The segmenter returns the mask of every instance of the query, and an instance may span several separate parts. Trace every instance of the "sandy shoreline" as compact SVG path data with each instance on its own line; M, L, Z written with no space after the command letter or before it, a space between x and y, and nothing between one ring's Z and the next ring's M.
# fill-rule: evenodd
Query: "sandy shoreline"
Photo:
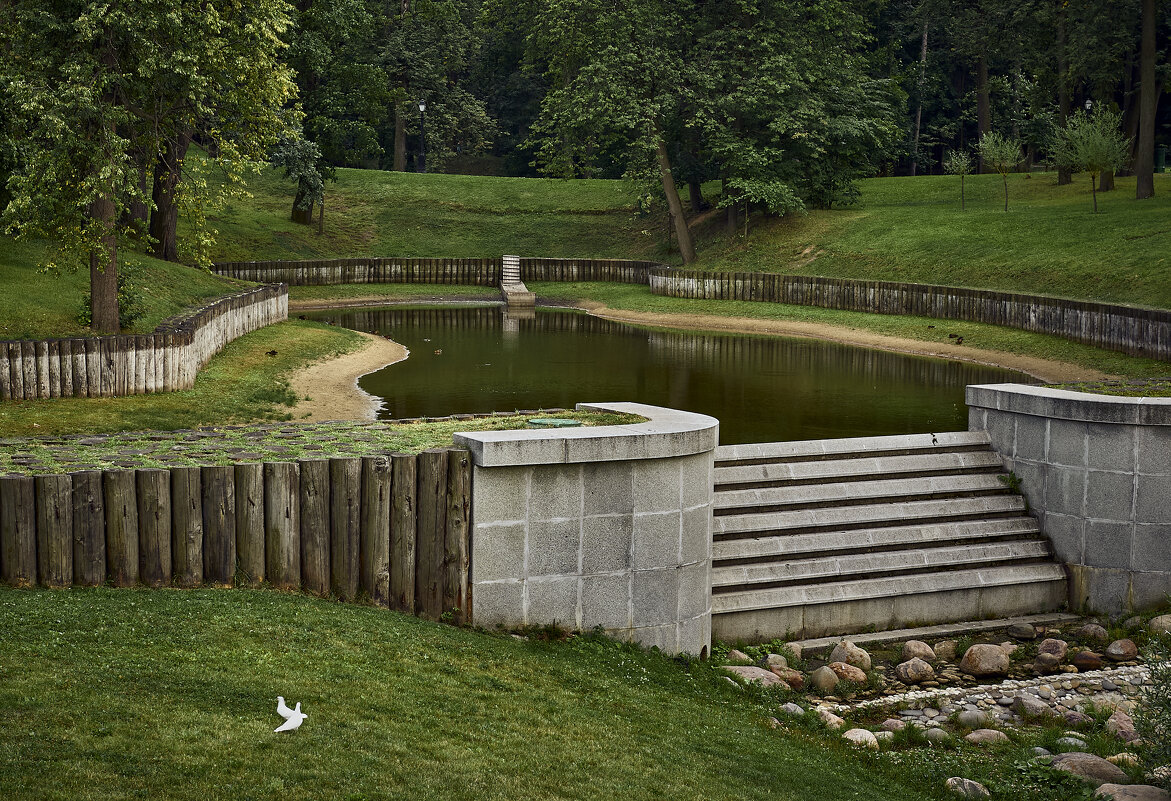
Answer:
M1020 371L1047 383L1110 378L1106 373L1076 365L998 351L979 350L955 345L888 336L853 328L824 324L709 315L639 312L611 309L600 303L584 302L574 306L600 318L644 326L811 338L896 352L962 361ZM302 400L294 409L294 418L310 421L350 419L374 419L382 401L359 389L357 382L361 376L406 359L409 353L404 346L383 337L362 333L369 343L358 351L307 367L295 374L290 383L293 390ZM328 301L329 308L391 304L371 298L355 298L348 301ZM326 307L317 302L292 304L290 310Z
M376 335L356 331L366 340L366 344L358 350L342 356L313 364L297 372L290 380L290 388L301 400L293 410L294 419L311 422L315 421L361 419L374 419L383 401L362 390L357 383L360 377L407 358L410 352L400 344Z

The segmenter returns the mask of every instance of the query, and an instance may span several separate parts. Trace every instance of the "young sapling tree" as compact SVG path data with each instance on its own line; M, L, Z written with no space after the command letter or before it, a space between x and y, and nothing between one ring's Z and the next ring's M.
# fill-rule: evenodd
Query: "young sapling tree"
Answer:
M947 173L959 176L961 185L961 211L965 210L964 180L966 175L972 174L974 167L974 162L970 154L965 150L953 150L947 156L944 162L944 168Z
M1098 180L1102 173L1118 171L1127 163L1131 141L1121 131L1121 115L1100 104L1090 114L1080 111L1070 117L1065 126L1057 131L1054 140L1054 157L1059 166L1073 172L1086 172L1090 175L1093 203L1093 212L1097 213L1096 194L1098 190Z
M1021 146L1018 139L1005 137L995 132L989 132L982 137L978 145L978 151L984 164L991 166L1001 176L1004 185L1005 199L1004 211L1008 211L1008 193L1007 176L1020 161Z

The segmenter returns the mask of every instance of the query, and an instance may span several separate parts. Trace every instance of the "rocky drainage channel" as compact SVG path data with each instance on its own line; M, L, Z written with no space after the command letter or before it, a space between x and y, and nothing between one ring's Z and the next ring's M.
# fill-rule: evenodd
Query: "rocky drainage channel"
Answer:
M1152 785L1135 785L1123 768L1138 766L1139 756L1127 750L1141 744L1131 715L1145 686L1151 685L1151 670L1139 661L1138 646L1128 637L1112 641L1105 628L1093 621L1071 630L1071 640L1094 643L1100 652L1059 639L1063 630L1018 623L1003 630L1010 639L999 643L973 643L954 667L957 640L942 640L933 647L920 640L906 640L891 661L894 666L878 665L869 652L848 640L839 641L825 662L807 674L794 668L803 662L800 644L792 643L782 648L788 655L769 653L757 661L742 650L729 651L727 671L744 681L796 691L809 690L808 708L792 701L779 708L782 715L800 717L814 713L829 730L847 729L842 736L860 747L876 749L910 726L920 731L922 739L934 745L960 738L974 745L1009 741L1004 729L1059 722L1069 727L1056 741L1058 754L1035 747L1032 756L1087 781L1104 798L1171 801L1171 795ZM1089 753L1085 737L1096 721L1087 711L1109 716L1104 729L1117 743L1117 752L1104 757ZM1134 617L1123 625L1154 637L1171 631L1171 614L1145 622ZM986 788L971 779L952 777L947 788L963 798L991 798ZM1171 767L1157 768L1145 778L1157 785L1171 780ZM847 728L845 717L872 723L868 728ZM1027 644L1031 665L1013 656ZM977 683L1007 676L996 683ZM774 717L769 724L781 726Z

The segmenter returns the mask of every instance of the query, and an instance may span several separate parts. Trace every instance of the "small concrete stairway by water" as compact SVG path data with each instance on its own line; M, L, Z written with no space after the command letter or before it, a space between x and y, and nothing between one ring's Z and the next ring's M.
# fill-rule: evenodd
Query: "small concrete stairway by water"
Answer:
M501 291L507 309L532 309L535 305L535 295L528 290L521 278L519 257L514 255L504 255L502 261L501 284Z
M1052 559L1049 544L1027 512L1024 499L999 477L1006 471L983 431L723 446L716 451L713 532L713 636L725 640L761 641L783 636L810 637L1052 611L1066 604L1065 569Z

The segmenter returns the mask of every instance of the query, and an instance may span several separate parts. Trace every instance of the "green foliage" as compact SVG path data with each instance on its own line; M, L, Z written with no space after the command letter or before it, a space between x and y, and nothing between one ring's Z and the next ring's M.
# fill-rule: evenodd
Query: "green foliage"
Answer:
M1065 126L1057 131L1053 139L1052 152L1057 165L1073 172L1087 172L1091 179L1094 212L1097 212L1097 180L1102 173L1118 171L1128 163L1131 141L1121 131L1122 122L1121 114L1098 104L1089 115L1080 110L1070 117Z
M1171 634L1161 634L1150 637L1144 656L1150 672L1152 684L1144 689L1143 702L1136 707L1135 715L1136 724L1145 744L1143 755L1150 768L1171 764ZM1171 776L1163 781L1164 788L1171 790Z
M129 330L146 312L144 300L133 270L124 265L117 275L117 287L119 326L121 330ZM88 328L92 322L92 300L90 291L85 291L77 315L77 323Z
M324 188L325 180L336 180L336 170L323 160L320 148L313 142L298 135L282 137L271 152L270 161L274 167L283 168L285 178L294 181L297 186L293 209L309 212L316 206L324 203Z
M975 165L973 159L968 151L960 149L956 149L949 152L944 161L944 168L947 173L963 177L973 173Z
M994 131L986 134L981 138L977 148L980 156L985 165L991 167L994 171L1003 176L1014 170L1021 158L1021 146L1019 140L1004 136Z

